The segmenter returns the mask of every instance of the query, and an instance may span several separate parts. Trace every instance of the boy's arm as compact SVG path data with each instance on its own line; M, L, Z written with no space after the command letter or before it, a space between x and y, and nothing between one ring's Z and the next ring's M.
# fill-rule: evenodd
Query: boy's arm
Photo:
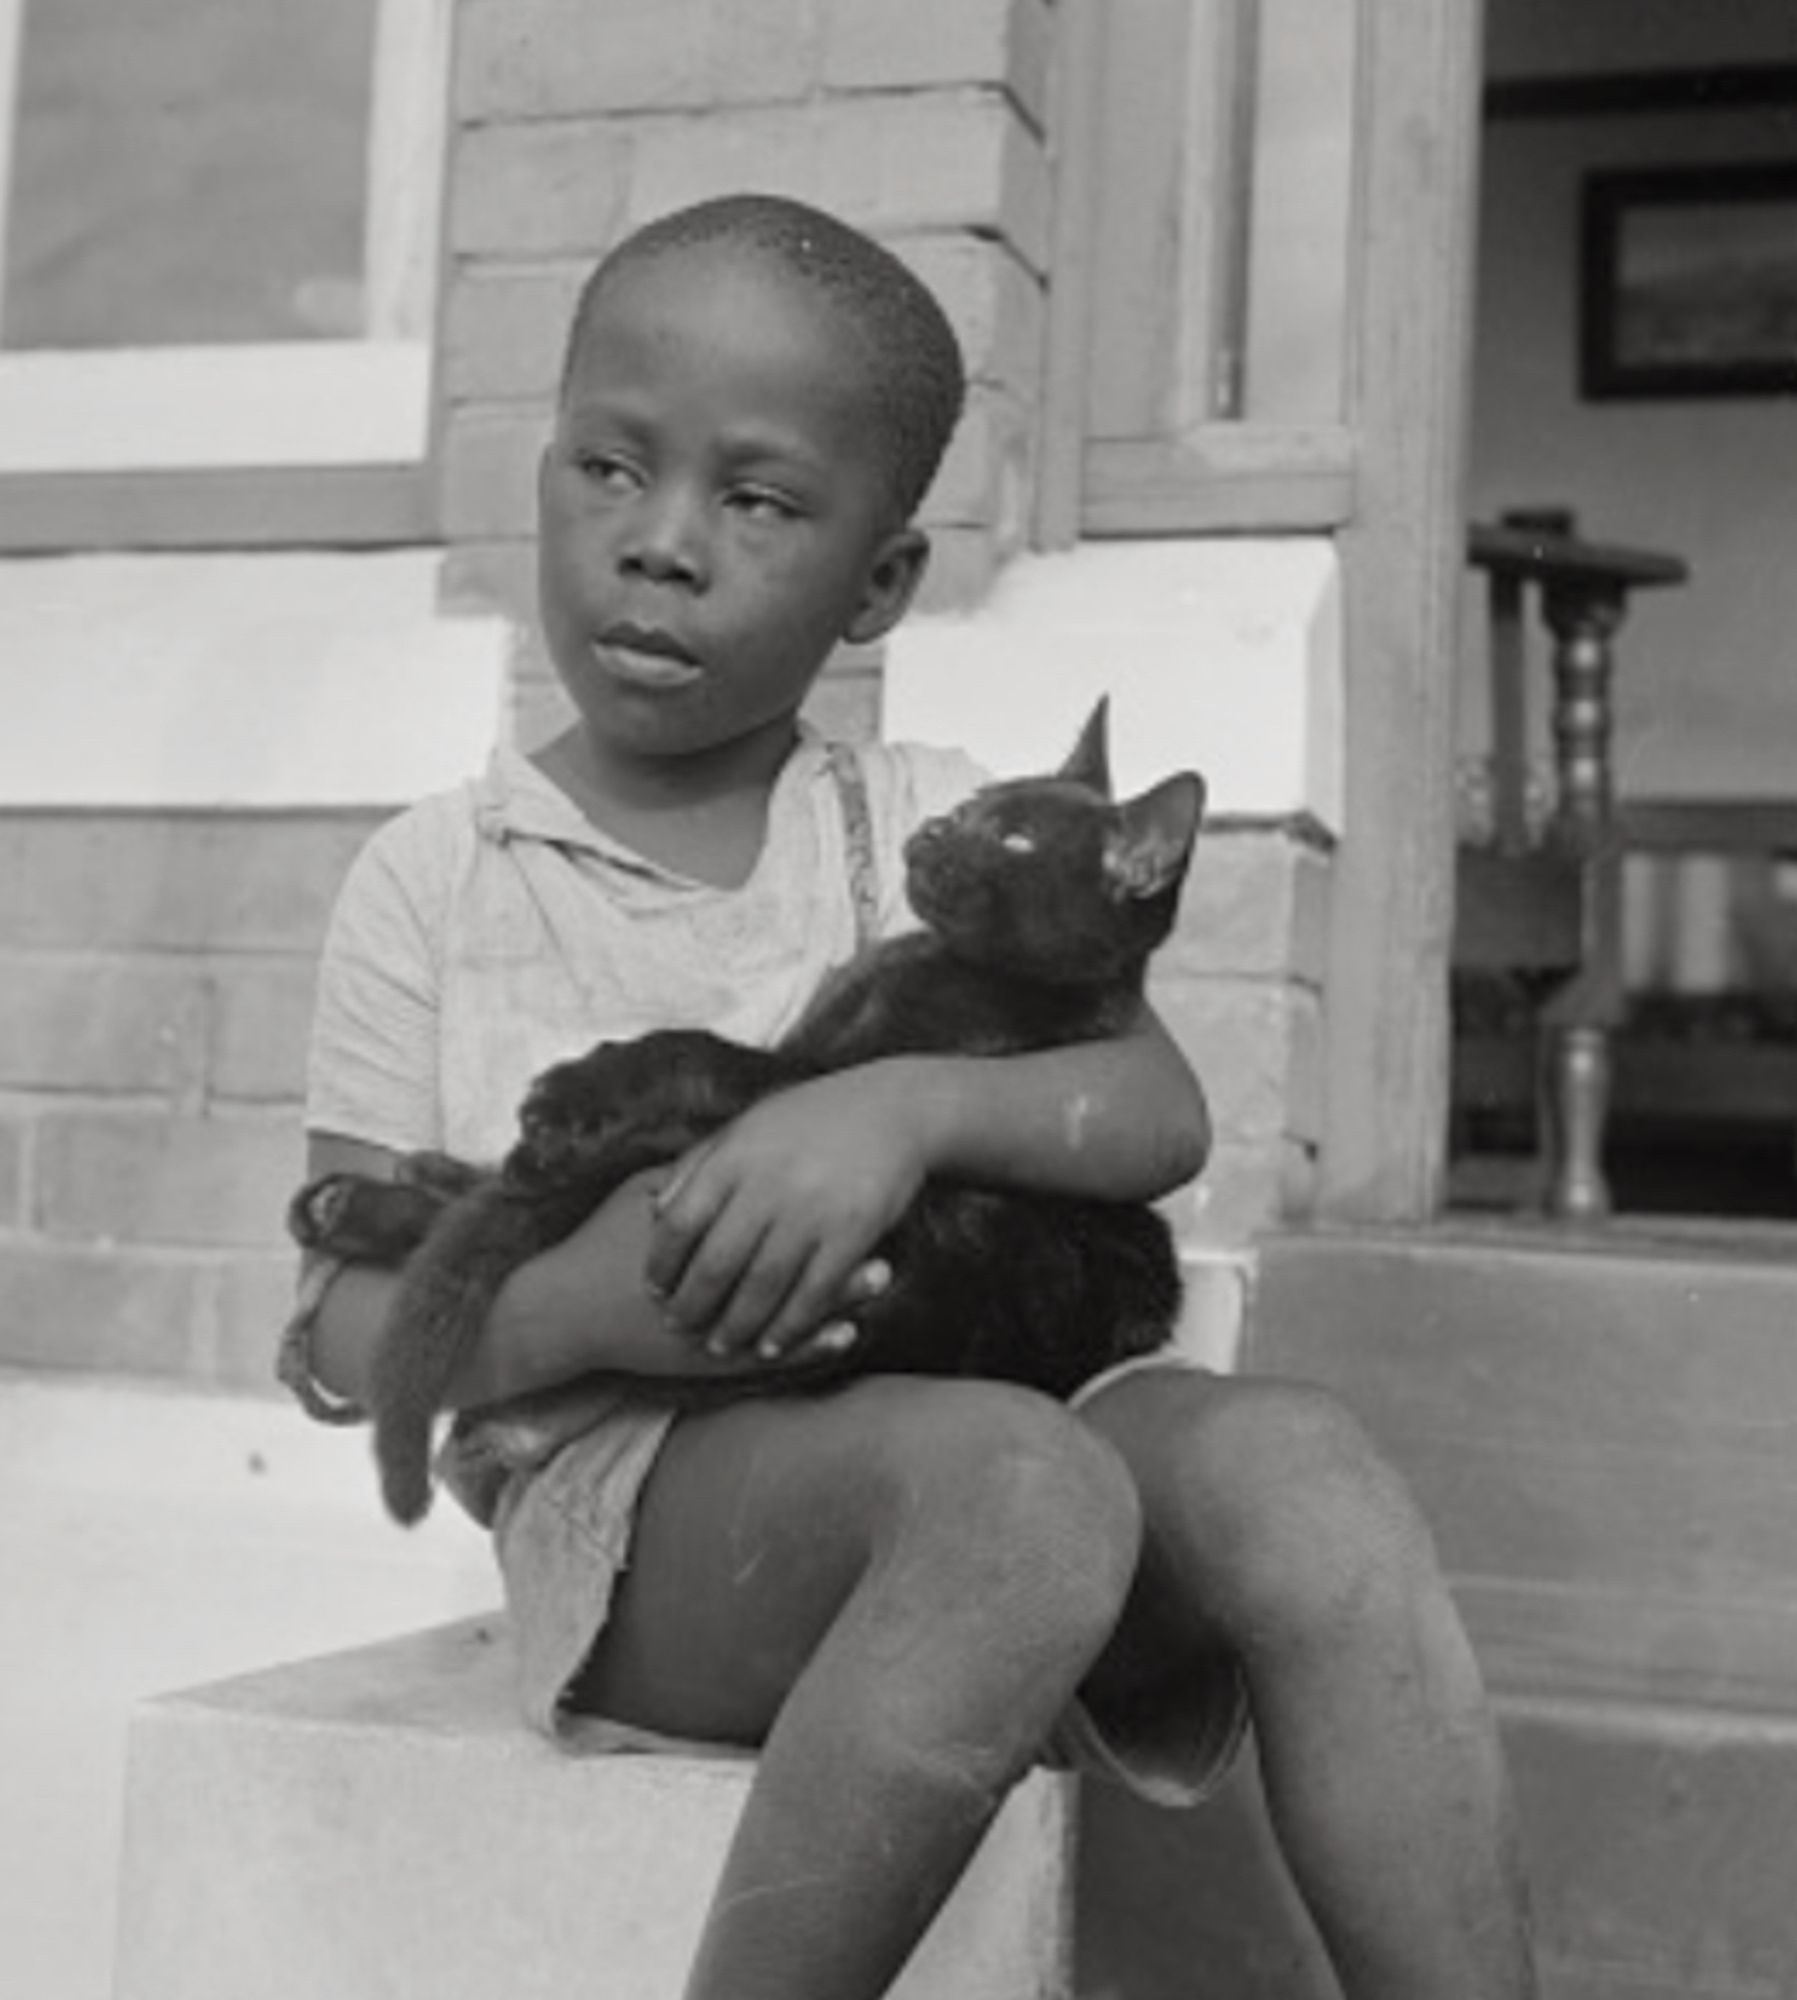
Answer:
M649 1290L644 1276L653 1221L651 1197L668 1172L658 1168L629 1181L571 1236L523 1265L507 1280L495 1301L474 1353L456 1374L445 1403L451 1409L472 1408L535 1390L552 1388L598 1368L661 1377L742 1373L754 1360L718 1358L675 1330L662 1303ZM329 1393L366 1407L370 1361L400 1278L394 1271L350 1265L331 1283L313 1324L310 1355L314 1376ZM398 1158L385 1149L317 1133L309 1140L308 1176L340 1171L392 1177Z
M843 1276L891 1229L929 1175L1107 1199L1148 1200L1169 1192L1199 1172L1210 1149L1209 1118L1201 1086L1164 1028L1146 1005L1115 1038L1010 1057L903 1056L817 1079L762 1102L688 1158L661 1200L648 1271L679 1324L723 1354L753 1343L775 1353L816 1323L820 1297L840 1298Z
M1144 1002L1131 1023L1115 1037L1003 1059L927 1057L893 1059L893 1085L922 1126L929 1173L1063 1194L1122 1200L1152 1200L1171 1192L1201 1172L1212 1144L1208 1106L1200 1083L1164 1026Z

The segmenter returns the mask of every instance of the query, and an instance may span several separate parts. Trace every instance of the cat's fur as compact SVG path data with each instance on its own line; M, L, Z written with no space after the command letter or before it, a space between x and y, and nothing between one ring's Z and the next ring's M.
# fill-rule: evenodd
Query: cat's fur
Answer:
M407 1263L371 1376L376 1453L388 1510L409 1523L429 1507L431 1429L448 1384L509 1272L570 1232L633 1172L675 1159L763 1096L811 1076L902 1053L1011 1054L1115 1034L1139 1005L1147 958L1169 933L1203 809L1203 781L1183 772L1124 805L1111 804L1102 702L1060 773L988 786L955 812L922 827L906 846L907 892L926 929L869 947L831 980L797 1028L774 1050L752 1050L703 1031L673 1030L600 1046L539 1076L521 1109L521 1138L495 1175L432 1155L413 1156L395 1183L333 1174L300 1190L289 1223L302 1244L372 1262ZM685 1403L814 1386L865 1371L978 1375L1018 1381L1063 1397L1103 1366L1159 1346L1170 1333L1181 1293L1167 1225L1150 1206L931 1181L881 1249L895 1274L887 1293L855 1314L862 1333L850 1352L728 1378L656 1378L656 1392Z

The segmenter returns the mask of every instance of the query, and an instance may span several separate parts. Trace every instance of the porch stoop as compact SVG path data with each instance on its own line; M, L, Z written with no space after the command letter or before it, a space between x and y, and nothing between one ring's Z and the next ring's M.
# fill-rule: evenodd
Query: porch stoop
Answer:
M1408 1478L1431 1525L1496 1700L1516 1786L1524 1850L1534 1890L1547 2000L1776 2000L1797 1992L1797 1898L1790 1893L1797 1840L1797 1230L1641 1220L1583 1233L1525 1225L1319 1232L1263 1244L1248 1332L1248 1366L1325 1381L1354 1406Z
M676 2000L754 1767L749 1757L633 1755L571 1759L528 1733L517 1719L503 1622L477 1619L164 1697L139 1709L131 1728L114 2000L493 2000L567 2000L596 1993L624 2000ZM1065 2000L1069 1990L1071 1785L1040 1772L1020 1786L894 1992L895 2000Z

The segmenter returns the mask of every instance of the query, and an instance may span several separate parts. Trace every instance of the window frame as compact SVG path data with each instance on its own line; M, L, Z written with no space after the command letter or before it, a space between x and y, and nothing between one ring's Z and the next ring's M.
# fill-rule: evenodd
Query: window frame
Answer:
M1348 417L1288 419L1239 409L1248 338L1248 238L1258 140L1259 0L1161 0L1159 34L1180 25L1181 63L1155 83L1169 94L1160 111L1173 152L1149 165L1143 182L1118 173L1107 130L1117 116L1107 78L1121 21L1099 0L1063 0L1061 96L1056 108L1060 166L1048 342L1048 407L1035 526L1038 547L1066 546L1076 539L1238 532L1333 532L1354 517L1357 443ZM1133 419L1094 422L1096 377L1107 361L1094 352L1094 291L1103 284L1108 202L1151 219L1172 260L1132 274L1157 289L1171 278L1168 350L1157 364L1144 347L1123 361L1136 375ZM1132 332L1156 319L1146 308L1127 315ZM1146 42L1129 56L1139 71ZM1147 28L1146 9L1132 25Z
M125 549L413 545L440 539L437 451L440 419L433 336L441 266L454 0L379 0L376 22L365 237L370 329L360 340L0 354L0 410L14 459L0 445L0 553ZM11 122L25 0L0 0L0 226L8 194ZM52 424L73 403L97 419L65 457L58 452ZM340 422L295 427L290 408L317 405L320 391ZM140 436L130 435L133 410L156 419Z
M1179 369L1185 386L1125 436L1092 436L1085 400L1094 367L1090 302L1107 201L1118 193L1106 156L1103 69L1117 15L1103 0L1060 0L1063 46L1056 128L1061 140L1036 537L1039 548L1065 548L1083 537L1318 534L1332 539L1341 565L1347 707L1343 720L1344 832L1333 853L1325 993L1326 1093L1317 1213L1348 1222L1414 1222L1435 1213L1442 1187L1447 1100L1446 976L1452 900L1452 677L1440 669L1457 644L1481 47L1479 10L1443 9L1436 0L1352 0L1351 128L1339 421L1284 424L1195 406L1189 385L1227 383L1240 303L1204 293L1239 269L1228 227L1248 215L1255 150L1238 124L1248 66L1243 18L1257 0L1161 0L1188 10L1183 106L1173 115L1186 142L1175 199L1206 212L1161 239L1185 247L1148 279L1173 268Z

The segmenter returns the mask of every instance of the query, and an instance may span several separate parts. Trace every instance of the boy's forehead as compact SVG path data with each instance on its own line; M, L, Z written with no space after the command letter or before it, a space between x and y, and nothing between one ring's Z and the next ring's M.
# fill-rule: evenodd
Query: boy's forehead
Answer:
M602 277L592 297L583 332L587 334L609 313L639 308L657 293L673 292L676 301L688 306L703 305L709 292L739 285L762 288L787 311L835 333L854 321L844 304L832 297L826 285L801 269L778 250L751 242L719 237L663 245L627 256Z
M590 292L574 329L559 414L573 417L595 397L608 402L619 384L613 370L621 359L627 376L643 366L665 383L677 383L683 368L722 369L721 379L740 385L733 393L770 396L781 423L829 434L829 457L863 456L882 480L891 472L885 389L876 343L852 307L775 249L753 243L709 239L664 245L619 260Z

